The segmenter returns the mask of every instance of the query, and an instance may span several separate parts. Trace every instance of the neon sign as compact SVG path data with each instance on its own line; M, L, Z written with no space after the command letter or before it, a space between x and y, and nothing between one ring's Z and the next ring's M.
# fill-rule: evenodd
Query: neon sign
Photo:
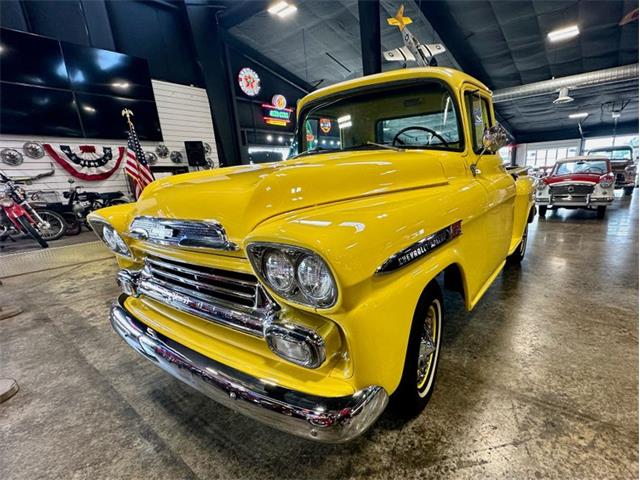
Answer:
M277 126L287 126L290 122L293 109L287 107L287 98L280 94L275 94L272 98L272 104L262 104L263 114L263 118L266 124Z

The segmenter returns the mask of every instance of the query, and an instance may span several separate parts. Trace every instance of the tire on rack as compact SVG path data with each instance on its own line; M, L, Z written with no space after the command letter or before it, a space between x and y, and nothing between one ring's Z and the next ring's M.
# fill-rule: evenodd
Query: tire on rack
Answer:
M434 280L426 287L421 296L415 311L410 333L401 381L397 389L391 397L391 405L397 414L406 418L410 418L419 414L425 407L433 393L439 357L442 334L443 301L439 286Z
M35 228L31 224L25 215L21 215L20 217L17 217L17 220L21 226L28 234L30 236L43 248L48 248L48 243L43 239Z
M51 241L56 240L64 236L67 230L67 224L62 215L50 210L43 209L37 211L38 215L47 223L50 225L50 228L45 230L40 229L40 234L43 239L47 241Z
M521 241L516 249L512 254L508 256L506 260L507 264L512 265L516 265L521 263L525 256L528 238L528 225L526 225L523 234Z

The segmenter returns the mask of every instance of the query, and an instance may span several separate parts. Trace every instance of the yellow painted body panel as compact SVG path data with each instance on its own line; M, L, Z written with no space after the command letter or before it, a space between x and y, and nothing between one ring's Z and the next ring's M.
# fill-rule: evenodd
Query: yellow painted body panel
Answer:
M319 90L300 100L298 112L309 102L346 90L419 77L432 78L447 82L460 106L466 149L462 152L431 150L382 150L352 151L318 154L271 164L243 166L176 176L155 181L135 204L106 208L94 214L107 220L121 232L138 260L149 252L196 264L252 273L244 248L257 240L302 246L320 254L331 268L338 284L338 301L332 308L322 310L291 304L272 292L287 319L333 333L327 362L315 371L286 362L271 352L262 340L166 307L147 299L128 299L126 306L143 322L186 346L242 371L300 391L326 396L345 395L370 385L380 385L391 394L400 381L411 322L419 297L427 285L448 266L456 264L462 275L466 308L473 308L519 242L532 206L532 183L526 176L516 180L506 172L498 155L487 154L480 157L469 147L470 130L463 95L469 88L490 99L489 89L469 76L443 67L399 70L353 80ZM230 240L241 246L236 252L198 252L160 247L126 237L129 222L142 215L170 218L216 220L224 226ZM419 260L387 275L373 275L377 268L393 254L436 231L462 220L462 234ZM477 161L481 173L474 177L469 167ZM121 257L117 258L123 268L136 265Z

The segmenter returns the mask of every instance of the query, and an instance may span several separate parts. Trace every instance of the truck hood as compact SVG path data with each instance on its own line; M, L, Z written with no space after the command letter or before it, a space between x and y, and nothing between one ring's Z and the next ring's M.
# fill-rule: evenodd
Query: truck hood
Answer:
M439 156L448 153L440 152L410 151L401 152L377 150L373 151L318 154L276 163L243 166L198 172L161 179L147 187L135 206L131 218L142 215L169 218L200 220L215 220L223 225L229 238L239 244L256 225L270 218L281 214L314 206L403 190L422 188L445 184L447 180Z
M544 179L545 183L550 184L567 182L598 183L602 175L596 174L580 173L582 174L574 174L560 175L547 177Z

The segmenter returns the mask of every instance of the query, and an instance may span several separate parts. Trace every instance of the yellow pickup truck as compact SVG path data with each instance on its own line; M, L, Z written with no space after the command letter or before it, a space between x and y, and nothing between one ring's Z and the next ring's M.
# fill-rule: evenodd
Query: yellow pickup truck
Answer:
M287 432L318 441L344 442L360 435L380 416L390 399L405 415L419 414L433 391L445 322L441 287L459 292L470 311L508 262L518 263L525 254L528 224L535 213L532 178L505 168L495 151L506 143L505 131L495 122L490 91L473 77L449 68L420 68L399 70L355 79L315 91L298 102L298 128L291 158L282 162L197 172L157 180L146 188L137 203L104 208L90 215L91 227L116 255L119 266L118 280L123 292L109 312L115 331L137 352L171 374L232 409Z

